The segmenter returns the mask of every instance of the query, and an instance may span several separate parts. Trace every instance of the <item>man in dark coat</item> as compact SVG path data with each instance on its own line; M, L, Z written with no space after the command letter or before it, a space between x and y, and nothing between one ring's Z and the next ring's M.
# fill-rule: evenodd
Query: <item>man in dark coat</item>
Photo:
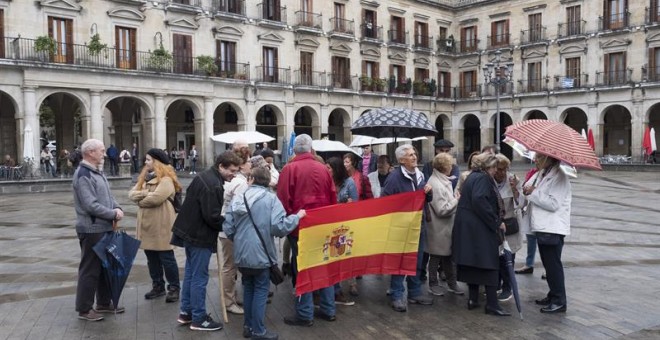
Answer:
M427 184L424 175L417 168L417 155L414 148L411 144L405 144L398 147L395 152L396 157L400 164L400 167L396 168L389 174L381 191L381 197L423 189L427 195L427 201L431 200L431 186ZM421 286L421 267L426 235L424 218L422 218L422 222L417 260L417 272L415 276L408 276L407 281L408 295L407 302L404 296L405 290L404 283L405 275L392 275L390 285L392 307L395 311L402 312L407 312L407 303L424 305L432 305L433 299L423 294Z
M110 168L110 173L113 177L118 175L118 165L117 165L119 153L118 149L113 145L115 144L111 144L109 148L106 151L107 158L109 162Z
M238 171L242 161L233 151L227 151L217 157L215 164L212 168L202 172L193 179L186 192L186 197L172 229L173 233L171 244L185 248L186 259L184 279L181 289L181 298L180 313L177 321L182 324L190 324L190 330L221 330L223 325L215 321L207 314L205 301L208 278L208 270L211 254L217 251L218 234L221 230L225 218L221 215L224 195L223 185L232 179Z
M137 173L139 172L139 158L138 153L139 151L136 143L133 143L132 147L131 158L134 172Z

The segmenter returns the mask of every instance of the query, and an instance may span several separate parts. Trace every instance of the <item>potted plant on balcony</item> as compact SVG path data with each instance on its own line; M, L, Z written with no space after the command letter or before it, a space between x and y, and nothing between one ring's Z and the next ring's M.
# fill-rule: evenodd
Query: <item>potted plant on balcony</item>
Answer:
M376 90L380 92L384 92L386 87L388 83L388 80L385 78L376 78L375 77L374 82L375 80Z
M173 56L169 51L165 50L162 43L159 48L155 49L154 51L150 51L150 54L148 60L148 64L151 70L159 72L160 71L165 71L170 69L172 64Z
M218 71L218 67L215 63L215 59L212 56L204 55L203 55L196 57L198 65L198 70L204 72L205 75L210 76L214 76L216 75Z
M50 56L54 55L57 49L57 44L56 40L52 37L47 35L37 37L34 43L34 48L37 55L38 59L45 62L49 60Z
M91 58L85 61L92 65L99 65L100 63L99 57L101 52L104 51L104 58L108 59L107 48L107 44L101 43L99 33L93 35L90 39L89 43L87 45L88 54Z
M361 85L361 89L364 91L373 91L372 84L373 86L373 80L371 77L363 76L359 78Z

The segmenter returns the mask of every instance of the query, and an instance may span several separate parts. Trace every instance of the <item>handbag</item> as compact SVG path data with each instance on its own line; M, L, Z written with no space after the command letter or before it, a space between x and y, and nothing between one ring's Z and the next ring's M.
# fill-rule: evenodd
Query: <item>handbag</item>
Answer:
M251 215L251 212L248 204L245 195L243 195L244 202L250 219L260 241L265 251L270 264L269 273L270 280L273 284L277 285L281 284L284 280L284 275L277 265L277 264L273 263L271 259L267 249L266 244L253 219Z
M520 229L518 221L516 217L512 217L514 218L503 219L504 224L505 222L506 230L505 235L507 236L519 233Z

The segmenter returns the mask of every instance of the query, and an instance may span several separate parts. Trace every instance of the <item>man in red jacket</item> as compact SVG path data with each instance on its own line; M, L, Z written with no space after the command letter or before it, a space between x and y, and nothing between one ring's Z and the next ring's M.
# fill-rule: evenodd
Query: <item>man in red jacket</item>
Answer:
M336 204L336 194L333 181L329 172L324 165L317 161L312 154L312 138L306 134L302 134L296 137L293 148L295 155L293 161L284 167L280 175L277 187L277 195L283 205L287 215L302 209L311 209ZM313 293L303 294L296 302L296 316L283 318L286 324L296 326L313 326L314 315L327 321L335 321L334 287L332 285L319 290L320 300L320 311L314 314ZM288 237L292 251L292 266L294 281L297 274L298 234L298 227Z

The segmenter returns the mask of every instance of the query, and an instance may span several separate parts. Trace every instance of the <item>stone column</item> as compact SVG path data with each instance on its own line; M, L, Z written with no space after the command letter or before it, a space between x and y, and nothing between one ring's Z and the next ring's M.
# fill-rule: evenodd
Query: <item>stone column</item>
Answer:
M195 120L196 142L198 148L198 152L200 156L201 164L197 164L197 168L201 169L209 165L214 163L214 141L209 137L213 136L213 120L214 112L213 97L204 97L204 111L202 117Z
M164 107L164 94L154 94L155 102L153 115L154 121L154 147L163 149L167 148L167 140L166 136L167 132L166 125L166 115Z
M97 139L103 141L103 110L101 107L101 101L100 97L101 91L97 90L90 90L90 116L91 132L89 137Z
M16 160L18 164L27 156L23 154L25 141L25 128L29 126L32 131L34 150L34 161L36 165L40 164L40 126L38 114L38 110L36 100L36 92L35 94L36 87L24 87L23 90L24 118L24 123L20 132L21 138L20 140L18 153L21 157Z

